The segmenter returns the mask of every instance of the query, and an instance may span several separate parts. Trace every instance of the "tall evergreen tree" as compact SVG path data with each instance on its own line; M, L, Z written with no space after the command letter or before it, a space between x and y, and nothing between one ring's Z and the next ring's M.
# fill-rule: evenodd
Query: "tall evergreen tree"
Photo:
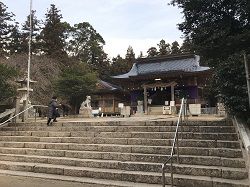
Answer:
M57 9L54 4L50 4L50 8L46 14L46 19L44 25L44 27L41 33L41 37L43 44L42 43L43 52L48 55L54 57L60 58L61 57L65 57L66 53L64 50L65 46L65 39L66 23L61 22L62 16L60 13L60 10Z
M182 46L180 48L181 53L194 53L193 45L190 38L188 37L186 37L183 42Z
M192 44L196 53L200 55L204 61L208 62L211 67L213 67L215 80L214 81L213 88L224 100L224 102L229 111L235 114L242 114L245 116L249 116L250 109L249 109L247 101L247 92L244 71L242 67L243 59L241 52L244 51L248 54L250 54L250 0L221 0L217 1L197 0L191 0L187 1L179 0L172 0L172 4L178 6L183 9L184 21L179 25L179 29L184 33L186 37L192 40ZM236 92L232 91L233 89L238 91Z
M140 53L138 57L139 58L143 58L144 56L142 51L140 51Z
M106 53L104 52L103 47L105 43L105 42L101 35L87 22L81 22L83 23L76 24L71 29L69 33L70 39L67 45L67 51L69 55L75 57L83 62L85 62L89 64L92 68L98 72L100 77L106 77L108 73L109 67L109 60Z
M159 56L166 55L170 54L171 50L170 49L170 44L165 42L166 41L162 39L159 44L157 44L159 48L159 55L158 53Z
M87 62L91 64L92 53L97 53L94 51L102 50L103 46L105 42L101 35L87 22L83 22L81 23L73 25L75 26L71 29L70 34L70 41L68 42L67 51L70 55L76 57L81 60Z
M41 42L40 38L41 28L41 21L40 19L39 21L35 15L36 11L34 10L33 9L31 15L32 25L31 23L32 29L31 27L32 36L31 51L33 54L37 54L41 53ZM28 47L30 32L30 15L28 15L26 20L24 24L22 24L22 37L23 39L22 44L23 52L28 53Z
M7 99L15 95L15 90L16 90L14 86L9 83L9 79L10 81L17 73L14 69L3 64L0 64L0 96L0 103L4 103L6 100Z
M16 22L15 26L12 29L10 34L9 41L8 45L6 49L8 50L9 55L12 55L17 53L21 53L23 51L22 48L22 33L20 32L18 23Z
M133 50L132 46L129 46L127 50L127 52L125 56L125 58L128 68L128 70L130 70L132 66L135 61L135 54Z
M81 62L81 63L76 62L71 66L63 71L56 83L56 87L57 93L71 103L71 107L72 105L76 114L84 98L94 90L95 88L96 83L97 79L96 73L92 71L88 64L86 63Z
M185 20L179 24L179 28L185 35L187 37L192 40L193 46L196 52L200 54L204 57L208 59L215 58L227 58L229 54L233 54L235 52L240 52L243 50L250 51L250 0L222 0L216 1L198 0L200 1L194 0L185 1L181 0L172 0L172 4L176 5L183 9L183 12Z
M12 23L14 19L14 14L11 12L7 12L7 8L8 8L4 3L0 2L0 57L5 57L7 55L8 45L8 44L10 40L10 34L13 28L13 24Z
M112 59L111 72L112 75L117 75L121 74L126 73L130 70L129 69L125 59L123 59L120 55L116 55L118 56Z
M174 41L171 46L171 54L177 54L181 53L180 47L178 42L176 41Z
M148 53L148 57L153 57L158 55L158 52L156 47L150 47L147 52Z

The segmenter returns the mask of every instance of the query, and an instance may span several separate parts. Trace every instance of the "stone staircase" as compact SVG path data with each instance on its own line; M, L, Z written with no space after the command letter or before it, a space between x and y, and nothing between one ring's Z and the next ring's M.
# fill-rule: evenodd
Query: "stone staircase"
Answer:
M0 173L37 177L42 177L60 180L78 181L88 186L99 187L103 186L116 187L126 187L131 186L146 187L162 186L161 165L169 156L176 123L169 121L114 121L112 122L58 122L49 127L44 123L26 123L10 124L6 127L1 128L0 135ZM174 184L179 187L249 187L248 174L238 138L233 125L224 121L189 121L189 123L183 127L182 139L180 139L180 162L178 165L174 157ZM166 180L167 184L170 184L170 167L167 167Z

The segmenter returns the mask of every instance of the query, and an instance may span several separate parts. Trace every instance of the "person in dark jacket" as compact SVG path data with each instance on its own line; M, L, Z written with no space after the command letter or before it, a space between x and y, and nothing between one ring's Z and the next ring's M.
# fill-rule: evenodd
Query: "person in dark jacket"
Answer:
M53 96L51 101L50 102L48 106L48 119L47 124L48 126L52 124L51 121L53 118L53 122L57 122L56 118L59 116L58 110L57 108L61 106L57 103L57 97L55 96Z

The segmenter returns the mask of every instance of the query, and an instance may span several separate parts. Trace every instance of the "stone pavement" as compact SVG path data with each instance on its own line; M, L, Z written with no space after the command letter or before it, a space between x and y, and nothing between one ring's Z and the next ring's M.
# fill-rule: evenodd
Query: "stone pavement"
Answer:
M92 187L89 185L83 184L78 182L74 182L57 180L40 178L32 177L16 176L6 175L2 175L1 173L0 178L0 186L3 187Z

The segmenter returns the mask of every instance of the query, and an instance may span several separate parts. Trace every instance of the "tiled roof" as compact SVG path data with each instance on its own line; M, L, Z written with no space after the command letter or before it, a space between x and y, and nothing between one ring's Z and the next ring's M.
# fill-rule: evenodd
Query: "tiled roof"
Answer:
M149 74L166 73L175 71L186 72L198 72L205 71L211 69L208 67L200 66L199 63L200 58L196 55L191 55L193 56L188 55L190 56L184 56L183 58L177 57L179 58L165 58L157 59L157 61L153 59L152 58L147 61L145 59L143 63L141 62L134 63L133 66L129 72L125 74L114 76L112 77L115 78L126 78Z
M97 85L99 89L108 90L112 91L117 90L121 90L123 89L118 86L107 82L106 82L102 80L98 80Z

